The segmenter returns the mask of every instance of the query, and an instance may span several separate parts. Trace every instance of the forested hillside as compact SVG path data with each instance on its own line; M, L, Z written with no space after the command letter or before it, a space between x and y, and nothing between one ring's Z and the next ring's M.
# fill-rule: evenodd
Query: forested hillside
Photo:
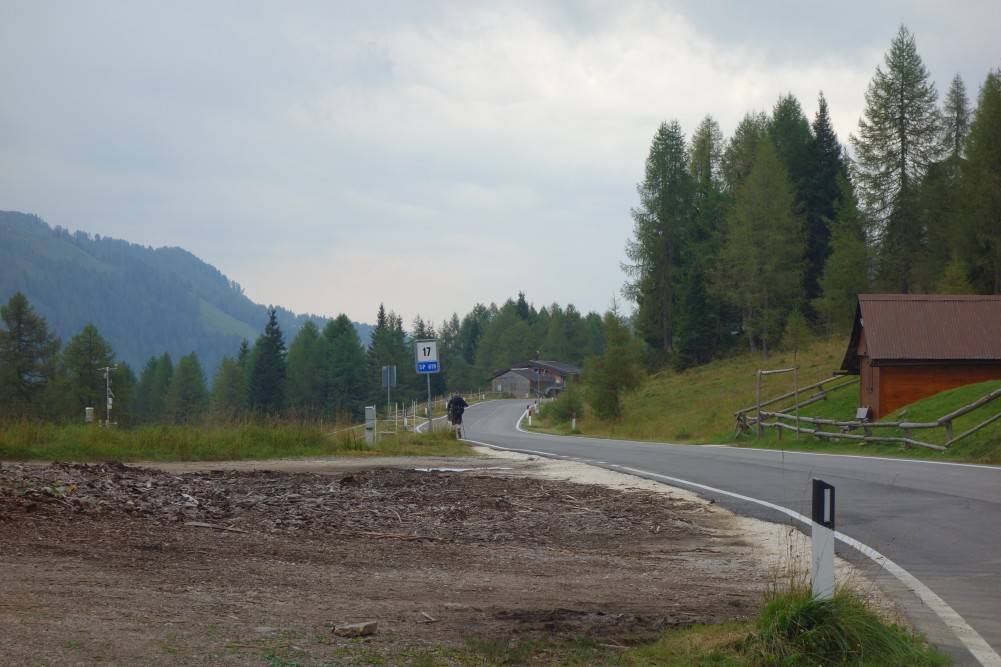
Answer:
M195 351L207 373L213 374L224 356L236 356L243 338L253 343L268 320L268 307L251 302L236 283L183 248L153 248L50 226L35 215L0 211L0 302L4 303L17 292L24 294L40 316L44 317L55 334L66 341L91 322L113 347L117 358L138 370L149 357L168 353L176 360ZM287 335L294 336L307 318L277 307L277 319ZM356 324L360 337L367 342L372 327ZM322 328L327 319L309 316Z
M739 337L750 350L768 351L790 333L812 327L831 334L849 331L859 292L1001 294L1001 70L989 69L974 103L957 74L942 99L920 56L914 36L902 25L865 92L865 109L846 147L838 141L822 91L811 121L793 95L781 94L770 113L749 110L728 139L710 114L687 136L678 121L663 122L654 135L633 216L635 231L627 243L626 296L636 303L635 330L661 364L670 363L678 370L704 363L720 355Z
M366 405L384 406L390 397L380 381L382 367L396 366L398 383L390 391L393 400L406 404L427 396L427 380L436 396L455 389L481 389L494 370L539 356L576 364L603 353L604 337L601 316L554 303L537 310L522 293L499 306L477 304L461 320L457 313L438 325L418 317L407 327L398 314L378 303L375 326L354 324L343 314L334 319L295 315L285 310L252 304L237 284L180 248L151 248L48 226L36 216L0 211L0 403L6 407L0 418L27 416L77 421L88 407L97 410L97 418L111 418L105 399L114 398L114 422L123 425L157 422L191 422L206 418L226 420L283 414L335 419L360 419ZM438 339L442 370L429 378L415 373L413 340Z

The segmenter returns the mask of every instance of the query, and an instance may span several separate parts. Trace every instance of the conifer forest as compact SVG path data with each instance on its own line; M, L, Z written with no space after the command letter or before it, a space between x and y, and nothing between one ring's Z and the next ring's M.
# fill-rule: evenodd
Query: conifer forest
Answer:
M292 414L358 421L367 405L387 405L379 369L396 365L398 385L391 389L393 401L407 403L427 396L426 377L415 372L413 340L438 339L443 371L431 376L433 394L484 389L493 372L530 359L556 360L585 367L584 382L601 383L610 371L601 358L616 354L614 367L678 371L746 350L761 356L798 334L845 335L850 329L859 293L1001 294L1001 69L988 69L982 81L965 83L957 74L940 93L921 59L914 36L902 25L867 85L863 115L844 143L835 133L824 93L807 102L780 93L770 111L748 110L729 137L710 113L693 129L667 119L655 129L631 216L632 232L624 241L626 256L621 302L609 304L609 313L581 313L571 304L534 305L523 292L501 304L474 304L469 312L435 324L420 317L408 323L384 304L373 304L374 325L362 327L343 314L332 319L300 315L248 302L237 285L181 249L150 249L51 228L28 215L0 212L0 315L0 398L5 416L78 421L91 406L103 420L108 396L114 396L113 420L123 425ZM104 314L92 297L99 285L129 307ZM91 304L73 317L66 316L79 303Z

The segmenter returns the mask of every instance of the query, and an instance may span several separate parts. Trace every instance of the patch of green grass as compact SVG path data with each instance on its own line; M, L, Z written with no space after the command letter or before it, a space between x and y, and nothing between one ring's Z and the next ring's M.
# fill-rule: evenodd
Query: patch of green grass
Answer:
M832 598L824 600L814 598L808 589L796 589L773 596L757 620L754 634L740 647L743 654L754 664L790 667L821 665L877 665L887 667L912 667L946 665L950 663L949 659L924 645L921 639L894 625L889 625L868 609L857 595L841 591Z
M629 667L650 667L668 665L675 667L744 667L748 664L738 650L740 643L746 641L752 632L748 623L728 623L719 625L698 625L683 629L667 631L657 642L632 649L621 657L620 664Z
M267 424L209 425L160 425L131 428L103 428L93 425L60 425L28 421L0 423L0 460L73 461L216 461L333 456L389 456L434 455L462 456L471 454L470 446L457 440L450 430L440 429L428 434L415 434L403 431L395 435L384 436L376 443L368 445L361 436L346 430L332 434L319 424L292 421Z
M922 638L884 621L866 607L864 600L854 593L842 591L829 600L814 599L809 589L801 587L773 594L757 619L744 622L705 626L701 625L665 632L657 642L632 649L625 653L618 664L630 667L650 667L664 665L675 667L805 667L842 665L852 667L934 667L951 664L950 660L924 644Z
M798 435L787 430L779 437L777 429L768 429L764 437L741 440L741 444L752 447L831 453L872 455L945 461L957 461L994 464L1001 463L1001 419L952 445L944 452L918 446L891 442L864 443L848 440L821 440L810 435ZM994 380L948 390L909 405L885 417L881 422L899 422L930 423L989 394L1001 386L1001 381ZM832 394L828 399L801 409L801 416L849 421L853 419L858 399L856 387L849 387ZM1001 412L1001 400L997 400L955 420L953 427L955 436ZM912 439L942 445L947 442L944 428L930 429L911 429ZM873 436L900 437L906 434L901 428L872 428Z
M625 399L622 419L605 423L587 414L577 420L577 434L596 437L695 444L707 443L831 453L870 455L1001 464L1001 419L951 447L947 453L892 443L876 444L845 440L823 440L786 431L779 439L776 429L767 429L764 437L736 438L734 412L755 405L758 370L798 367L796 379L800 388L831 378L840 367L845 351L845 341L839 338L816 342L796 355L781 351L764 361L759 354L742 354L677 373L668 369L648 378L640 389ZM906 422L931 422L991 392L1001 381L993 381L947 391L906 407ZM848 376L824 385L825 398L800 410L801 416L853 421L860 397L857 382L834 390L830 388L853 379ZM762 401L794 391L793 374L775 374L761 377ZM996 401L956 421L954 429L955 436L1001 411L1001 401ZM548 417L545 410L542 419L535 419L533 430L557 434L571 434L569 421ZM936 431L912 431L913 438L942 445L946 439L943 428ZM791 411L791 400L765 408L770 411ZM904 435L900 429L884 431L888 437ZM900 413L887 416L883 421L899 421ZM801 398L815 394L818 389L810 389Z

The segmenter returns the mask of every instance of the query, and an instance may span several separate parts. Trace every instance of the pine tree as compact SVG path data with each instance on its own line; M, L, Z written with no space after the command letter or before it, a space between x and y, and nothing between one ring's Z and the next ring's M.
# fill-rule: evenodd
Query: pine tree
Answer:
M884 288L904 293L912 291L917 281L914 270L922 265L926 248L926 235L917 200L918 186L930 166L942 157L941 117L937 107L937 91L917 51L915 40L906 27L901 26L885 58L886 71L878 67L865 95L864 117L859 121L859 134L849 138L857 156L853 174L867 218L873 221L878 242L879 277Z
M828 333L847 334L851 331L858 295L867 291L869 285L870 261L864 225L855 199L846 178L843 174L839 179L841 194L832 225L831 252L825 263L820 281L821 295L814 300L813 305Z
M805 185L804 208L807 240L805 288L807 299L814 299L821 294L820 277L824 270L824 266L831 252L831 229L842 195L842 183L849 187L848 170L843 149L833 128L826 99L822 93L818 97L818 109L813 122L808 181Z
M604 420L616 420L622 415L624 397L639 387L642 381L639 347L628 328L624 318L619 313L615 304L602 318L602 327L605 343L604 355L597 357L592 357L585 364L584 371L585 393L588 403L595 415Z
M188 423L195 422L208 410L208 396L204 372L195 351L180 358L172 378L170 386L166 396L166 409L172 420L176 423Z
M679 298L676 307L676 317L675 353L672 359L672 366L677 372L710 361L716 348L715 344L719 327L717 308L710 298L705 287L706 279L700 265L696 263L686 269L679 293Z
M247 401L251 409L265 413L279 412L284 406L284 400L287 354L282 332L277 322L275 308L270 308L269 319L263 332L256 341L248 361Z
M369 366L365 350L351 321L346 315L342 314L324 326L323 337L326 343L328 357L324 366L327 379L327 411L336 417L343 416L360 419L363 415L369 388Z
M711 116L707 116L694 131L689 150L689 171L693 180L693 223L685 241L684 268L678 296L675 319L676 328L675 351L682 358L671 361L675 368L683 368L710 359L721 349L729 345L731 337L728 321L734 319L721 295L710 291L711 277L718 272L721 252L725 236L726 213L731 201L723 175L723 168L726 143L718 124ZM688 332L683 329L695 326L696 332ZM712 331L706 328L706 324L712 325Z
M55 364L61 341L50 332L44 318L37 315L25 296L18 291L10 299L6 305L0 308L0 316L4 324L4 329L0 331L0 401L7 415L40 416L43 410L42 404L48 384L54 379L56 368Z
M396 365L398 388L395 395L404 400L411 400L422 395L426 397L426 378L417 376L413 350L407 343L406 335L403 329L402 318L394 312L386 312L381 303L368 352L369 364L369 400L378 405L383 405L385 400L385 392L381 387L381 370L383 366Z
M286 405L293 408L310 408L322 411L325 407L327 380L325 370L328 351L319 329L313 321L307 319L289 346L287 358Z
M966 158L961 171L961 182L964 218L968 223L966 230L970 243L964 247L966 263L970 266L973 285L979 293L1001 294L1001 68L990 72L981 88L965 145Z
M147 361L140 376L135 395L134 408L135 414L139 421L147 423L158 421L166 416L166 396L173 378L174 369L170 354L165 352L159 357L150 357Z
M953 79L947 92L942 113L943 118L944 136L943 141L946 150L951 157L962 157L966 137L969 131L970 119L970 108L966 88L961 76L957 73Z
M767 135L768 117L762 112L747 113L738 124L733 135L727 143L723 156L722 169L726 189L731 193L736 191L750 173L757 155L759 146L763 138Z
M214 418L225 421L232 421L244 415L247 403L246 375L236 359L229 357L224 357L220 363L212 384L212 389L210 397L210 407Z
M777 342L788 314L801 297L802 263L804 244L801 220L795 215L793 189L770 141L767 137L761 143L751 171L737 191L728 220L727 244L724 250L724 276L728 298L744 313L744 327L752 351L759 341L767 359L770 344Z
M477 350L477 365L489 373L533 358L540 348L539 342L533 338L530 326L518 313L516 303L510 299L499 310L497 314L491 317L479 339Z
M949 88L942 112L943 146L944 159L929 165L919 187L918 205L926 238L925 258L914 273L915 283L923 291L936 291L946 282L950 291L964 288L960 273L968 273L960 256L960 247L965 241L965 226L962 189L960 183L960 171L963 161L963 146L969 129L970 113L966 90L961 78L957 74ZM948 269L950 275L947 280L944 274Z
M70 339L61 357L60 392L65 415L73 419L83 418L85 408L94 407L99 419L107 415L106 407L108 383L114 379L105 377L106 369L115 366L115 355L111 345L101 336L94 324L87 324L77 335Z
M644 181L637 187L641 204L631 212L634 222L633 239L627 242L626 254L632 264L623 264L622 268L631 279L624 287L623 294L638 305L634 323L638 333L652 348L670 354L673 341L673 310L683 249L682 242L691 223L692 209L692 181L688 173L685 138L678 121L659 126L648 156Z

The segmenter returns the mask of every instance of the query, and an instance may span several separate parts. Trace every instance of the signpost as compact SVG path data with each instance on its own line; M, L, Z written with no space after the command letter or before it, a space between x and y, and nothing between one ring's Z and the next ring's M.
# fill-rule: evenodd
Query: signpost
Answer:
M396 373L396 365L388 365L386 366L382 366L382 386L387 389L387 414L386 416L387 424L391 417L391 388L397 386ZM395 421L394 423L394 433L395 431Z
M416 369L418 374L425 374L427 377L427 389L428 393L427 412L429 423L429 431L433 429L433 421L431 395L430 374L439 372L439 364L437 344L437 339L415 340L415 355Z

